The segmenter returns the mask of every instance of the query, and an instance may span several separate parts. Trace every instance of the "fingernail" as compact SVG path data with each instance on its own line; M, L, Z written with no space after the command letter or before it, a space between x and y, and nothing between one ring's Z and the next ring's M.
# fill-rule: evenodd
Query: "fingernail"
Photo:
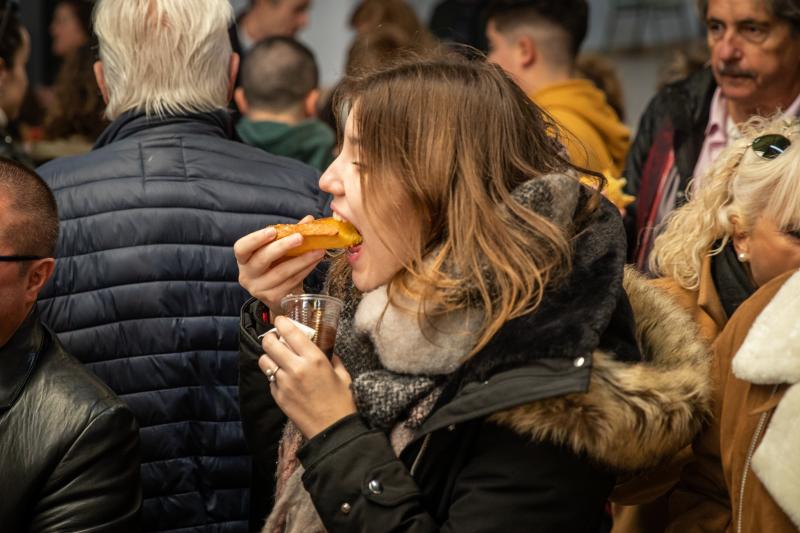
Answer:
M303 242L303 237L301 234L297 233L292 236L292 244L296 244L298 245Z
M267 226L263 231L265 236L267 237L274 236L276 233L276 229L272 226Z

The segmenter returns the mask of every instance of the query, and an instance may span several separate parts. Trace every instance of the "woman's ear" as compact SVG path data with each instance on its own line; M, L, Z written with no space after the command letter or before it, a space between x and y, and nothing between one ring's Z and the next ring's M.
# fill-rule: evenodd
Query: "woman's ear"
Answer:
M741 260L748 260L750 253L750 233L745 231L742 223L738 216L735 215L730 218L733 225L733 232L732 241L737 254Z

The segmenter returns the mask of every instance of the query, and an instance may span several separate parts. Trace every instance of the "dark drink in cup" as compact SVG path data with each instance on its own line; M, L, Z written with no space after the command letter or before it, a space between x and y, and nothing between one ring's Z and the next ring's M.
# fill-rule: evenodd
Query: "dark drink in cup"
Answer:
M323 351L328 358L332 357L340 314L343 307L343 302L336 298L324 295L307 294L290 295L283 298L281 302L282 311L284 315L313 329L315 333L311 340Z

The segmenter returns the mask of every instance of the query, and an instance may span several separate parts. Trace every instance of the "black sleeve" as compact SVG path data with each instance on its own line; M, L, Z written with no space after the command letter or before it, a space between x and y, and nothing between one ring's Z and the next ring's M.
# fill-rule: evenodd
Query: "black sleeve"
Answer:
M124 533L141 531L141 507L142 503L138 427L133 415L126 407L119 406L108 409L93 419L70 447L49 477L35 508L29 531L36 533L53 533L67 531L96 532L112 531Z
M657 95L648 105L640 120L635 138L628 153L626 160L625 170L623 174L627 181L625 188L625 192L632 195L637 195L639 188L642 171L652 144L658 121L660 117L658 111L661 106L659 102L659 95Z
M628 244L629 260L632 260L632 255L636 248L637 239L636 216L638 205L638 194L640 187L643 169L653 143L654 136L659 120L660 98L660 94L652 99L640 120L636 136L628 153L625 168L623 175L626 180L625 193L635 196L636 200L626 208L624 223Z
M605 503L615 477L565 449L549 444L535 444L507 429L488 423L484 424L465 464L457 476L447 520L439 524L423 505L419 488L405 466L395 455L385 435L367 428L357 415L344 419L313 439L301 449L299 456L306 470L303 480L329 533L380 531L398 533L446 532L459 533L481 532L534 533L538 532L595 533L603 516ZM373 480L380 481L382 492L374 495L368 483ZM422 460L441 461L441 468L449 468L447 457L427 457Z
M261 345L256 336L268 330L271 326L260 319L258 310L259 304L257 300L253 299L243 307L240 332L239 375L239 398L243 429L247 445L252 457L252 476L250 486L250 531L260 531L266 518L274 505L274 483L279 443L286 418L272 398L267 380L259 368L257 362L262 353Z

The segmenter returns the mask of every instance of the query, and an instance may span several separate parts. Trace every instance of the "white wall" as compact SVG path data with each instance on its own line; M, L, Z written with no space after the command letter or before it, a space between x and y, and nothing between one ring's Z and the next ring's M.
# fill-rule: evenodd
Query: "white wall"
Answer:
M328 86L335 84L343 75L346 56L353 35L348 26L349 19L353 10L357 4L359 0L313 0L309 25L297 37L306 44L315 52L320 69L321 79L321 85Z

